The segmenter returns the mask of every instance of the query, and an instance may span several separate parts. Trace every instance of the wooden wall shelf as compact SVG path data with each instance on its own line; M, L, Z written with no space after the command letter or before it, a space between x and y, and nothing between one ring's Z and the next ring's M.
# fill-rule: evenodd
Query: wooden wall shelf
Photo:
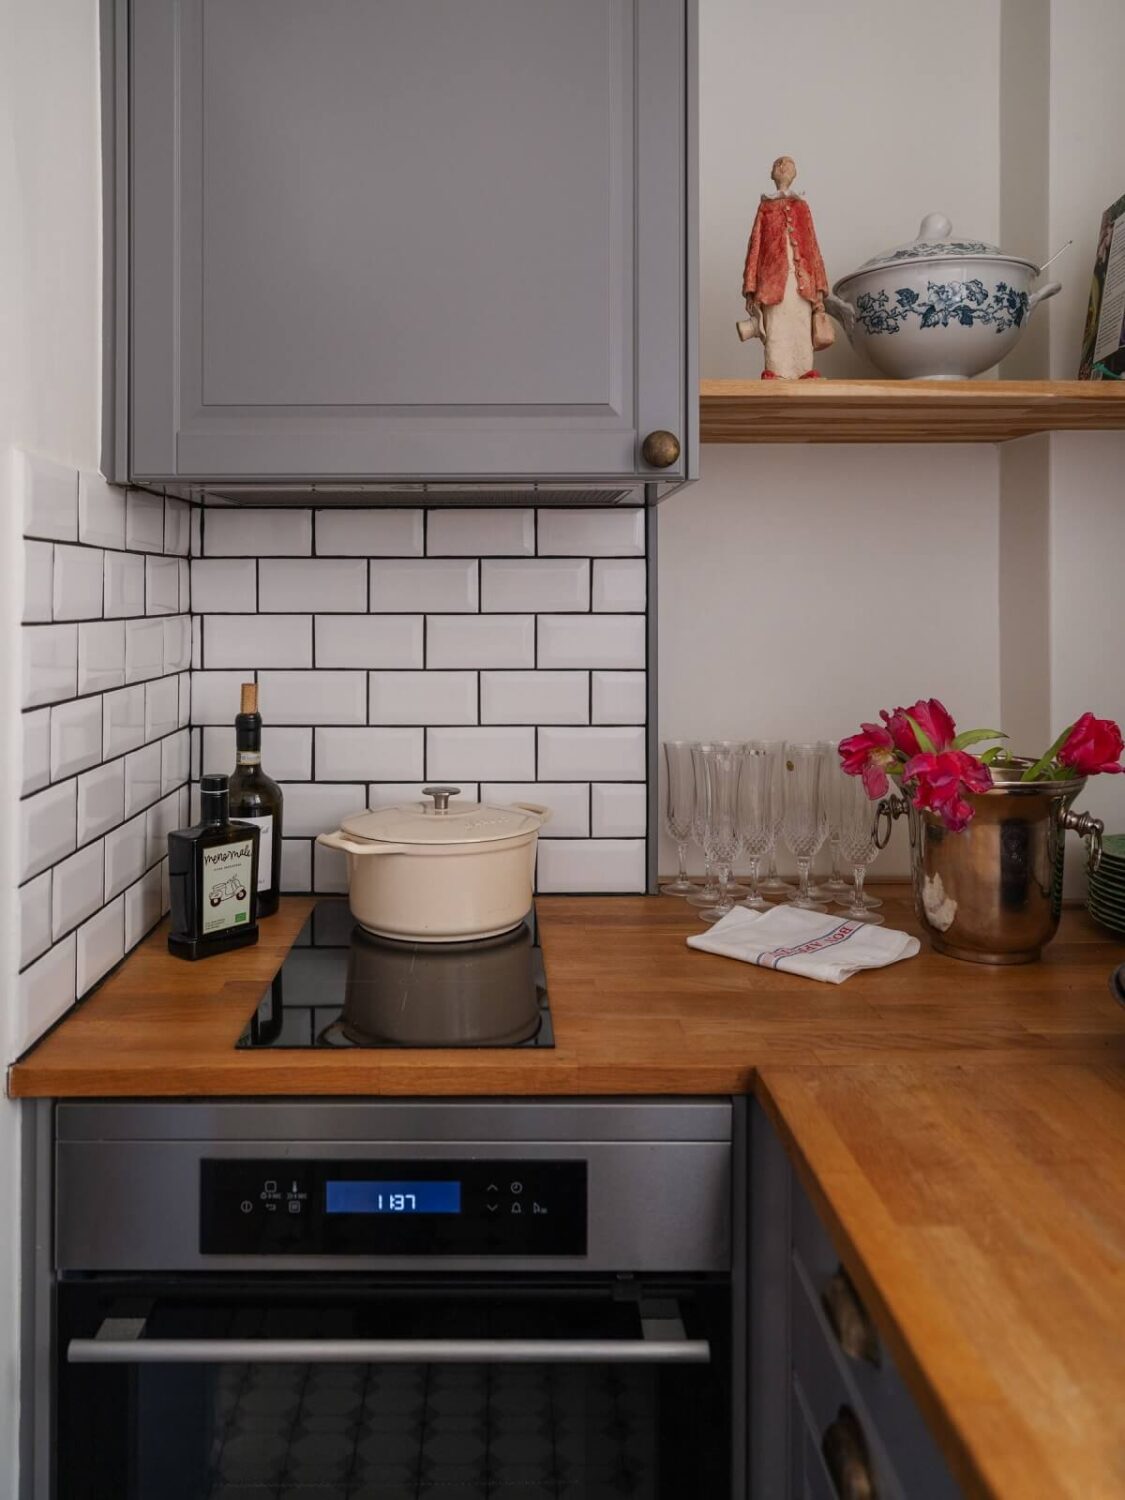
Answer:
M1039 432L1069 430L1125 430L1125 382L1049 381L905 381L849 380L771 381L726 379L701 381L701 441L713 443L876 443L1003 442Z

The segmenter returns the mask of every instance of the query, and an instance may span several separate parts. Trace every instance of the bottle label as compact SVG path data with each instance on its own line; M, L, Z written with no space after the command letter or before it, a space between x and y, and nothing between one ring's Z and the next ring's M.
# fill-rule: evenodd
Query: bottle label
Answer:
M238 750L236 753L236 765L261 765L262 756L260 751Z
M250 919L251 877L253 862L253 840L247 840L203 849L202 901L201 925L203 933L212 933L249 924Z
M257 888L259 892L269 889L271 884L272 860L273 824L274 820L272 815L256 816L249 816L238 814L235 821L253 824L260 829L258 880Z

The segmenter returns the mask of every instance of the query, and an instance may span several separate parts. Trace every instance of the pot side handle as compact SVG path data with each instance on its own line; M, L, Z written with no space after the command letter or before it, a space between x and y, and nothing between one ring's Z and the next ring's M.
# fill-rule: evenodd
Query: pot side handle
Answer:
M408 846L387 842L354 840L342 831L338 830L333 832L318 835L316 842L326 847L357 856L365 856L408 852Z
M519 809L528 811L539 816L541 821L540 827L550 821L553 815L552 809L544 805L521 801L511 804Z
M844 329L846 334L850 337L854 329L857 316L854 306L849 302L833 293L824 299L824 304L826 311L840 322Z
M1029 317L1039 303L1049 299L1062 290L1061 283L1055 282L1048 282L1029 296L1027 317Z

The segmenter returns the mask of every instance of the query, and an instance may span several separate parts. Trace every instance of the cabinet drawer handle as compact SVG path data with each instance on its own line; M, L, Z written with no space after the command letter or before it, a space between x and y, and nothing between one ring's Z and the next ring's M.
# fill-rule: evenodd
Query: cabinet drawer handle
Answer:
M642 455L646 463L652 468L666 468L676 463L680 455L681 447L679 440L674 434L666 430L655 430L646 436L642 445Z
M822 1452L839 1500L878 1500L871 1472L866 1441L857 1418L849 1408L841 1407L838 1416L825 1431L822 1442Z
M821 1302L830 1325L844 1353L854 1360L864 1360L876 1367L880 1364L880 1348L877 1334L845 1270L841 1266L830 1279L822 1292Z

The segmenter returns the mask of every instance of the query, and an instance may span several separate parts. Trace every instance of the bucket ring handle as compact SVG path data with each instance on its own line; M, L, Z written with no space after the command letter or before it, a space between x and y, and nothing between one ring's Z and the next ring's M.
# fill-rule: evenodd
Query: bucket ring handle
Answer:
M1073 831L1087 840L1087 869L1090 874L1096 873L1100 866L1102 858L1102 843L1104 832L1104 822L1088 813L1077 813L1068 808L1063 811L1060 822L1063 829Z
M874 845L878 851L884 850L889 842L895 821L906 813L908 804L902 796L892 795L880 800L876 809L873 830Z

